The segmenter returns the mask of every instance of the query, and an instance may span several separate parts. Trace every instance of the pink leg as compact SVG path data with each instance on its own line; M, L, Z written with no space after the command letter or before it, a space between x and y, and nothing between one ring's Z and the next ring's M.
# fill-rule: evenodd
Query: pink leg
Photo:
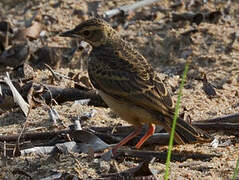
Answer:
M139 149L148 138L154 134L155 130L155 125L154 124L150 124L149 127L148 131L145 133L145 134L140 140L135 147L138 149Z
M117 151L117 149L124 145L125 144L130 140L137 136L142 131L142 127L138 127L137 129L130 134L125 138L118 143L112 150L113 155L115 155Z

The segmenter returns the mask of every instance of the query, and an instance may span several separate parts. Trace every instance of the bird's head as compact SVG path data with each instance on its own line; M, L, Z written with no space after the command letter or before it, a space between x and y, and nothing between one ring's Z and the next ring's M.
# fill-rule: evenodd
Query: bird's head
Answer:
M80 40L88 42L92 47L96 47L106 43L109 40L116 36L117 32L107 23L104 20L95 18L83 22L77 26L73 29L60 34L60 36L64 37L68 37L79 38Z

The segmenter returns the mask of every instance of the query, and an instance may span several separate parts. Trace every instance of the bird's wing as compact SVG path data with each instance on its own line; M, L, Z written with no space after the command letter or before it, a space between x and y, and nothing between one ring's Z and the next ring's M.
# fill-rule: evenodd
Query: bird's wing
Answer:
M160 112L166 115L170 112L170 115L173 111L173 102L170 95L167 90L164 84L156 75L151 66L144 57L132 48L127 46L123 46L122 48L114 48L105 46L100 49L92 51L92 58L89 62L88 70L90 78L94 86L99 89L112 96L120 99L129 101L136 105L152 110Z

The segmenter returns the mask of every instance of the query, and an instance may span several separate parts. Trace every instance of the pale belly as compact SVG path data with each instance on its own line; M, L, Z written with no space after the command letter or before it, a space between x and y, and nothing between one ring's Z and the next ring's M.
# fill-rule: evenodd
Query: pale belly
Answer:
M131 103L119 100L110 96L103 92L99 90L99 94L105 102L114 112L118 113L121 118L126 121L136 126L140 126L144 124L154 123L158 120L156 120L154 115L143 108L142 108Z

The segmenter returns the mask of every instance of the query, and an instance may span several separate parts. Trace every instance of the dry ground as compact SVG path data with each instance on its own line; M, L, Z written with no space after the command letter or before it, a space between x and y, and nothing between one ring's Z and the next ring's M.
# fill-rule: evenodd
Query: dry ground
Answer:
M173 97L176 100L181 75L186 61L184 57L189 51L192 60L182 98L182 106L181 110L186 108L186 112L194 121L239 112L239 26L239 3L235 0L230 3L226 1L208 1L203 3L189 4L193 1L187 1L181 6L177 8L171 8L173 1L162 0L158 3L139 9L123 19L126 23L116 28L122 36L133 44L151 63L171 89ZM0 2L0 19L6 19L12 23L14 27L21 27L24 23L24 18L32 17L37 12L36 20L44 24L43 29L48 37L43 41L50 46L69 47L73 44L70 39L54 36L58 33L72 28L79 23L91 17L94 7L90 6L95 1L59 0L40 0L16 2L12 1ZM209 132L225 139L231 138L233 143L225 147L214 148L207 144L184 145L173 148L180 151L186 150L194 152L213 153L221 154L221 158L214 158L207 162L188 160L184 162L175 162L171 163L170 179L231 179L239 153L238 132ZM91 160L87 154L75 154L71 155L62 155L58 161L50 161L48 156L29 156L10 158L5 166L0 167L1 171L0 179L8 179L13 178L12 171L17 168L22 169L35 179L39 179L50 175L54 172L69 172L83 179L99 177L100 172L107 173L111 162L99 162L99 159ZM61 130L68 127L77 116L96 108L97 112L94 117L82 124L83 127L97 126L128 125L118 117L113 118L109 115L110 109L99 108L88 106L72 106L72 102L54 106L60 115L62 122ZM198 25L188 22L172 22L172 12L181 13L190 11L197 12L210 12L219 10L223 13L218 22L203 22ZM0 119L0 134L10 134L19 133L25 120L20 110L2 113ZM47 109L43 107L38 107L31 112L26 131L47 131L51 129ZM70 72L86 74L84 58L78 58L77 53L70 62L61 62L56 71L66 75ZM134 0L123 1L111 0L99 1L98 14L102 15L104 11L127 4L135 3ZM216 87L217 97L209 98L202 89L202 73L206 73L208 81ZM163 179L165 164L155 162L149 166L156 172L158 179ZM38 82L49 82L48 77L51 73L47 70L42 70L35 68ZM137 163L127 160L115 162L120 171L129 168L134 167ZM181 34L192 29L196 29L199 31L191 34L191 38ZM162 150L167 147L148 147L144 150ZM236 33L236 39L229 48L233 33ZM71 85L66 80L59 85ZM27 178L20 175L19 179Z

